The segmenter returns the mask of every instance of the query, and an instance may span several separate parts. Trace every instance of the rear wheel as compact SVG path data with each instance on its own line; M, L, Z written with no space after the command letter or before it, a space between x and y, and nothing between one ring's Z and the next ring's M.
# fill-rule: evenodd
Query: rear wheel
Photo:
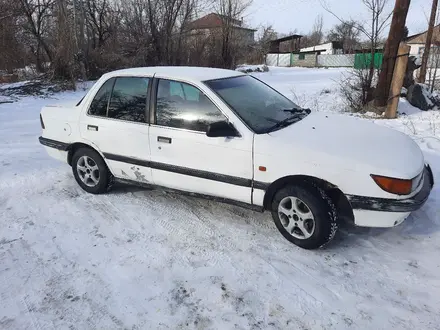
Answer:
M276 193L272 203L272 215L278 229L284 237L292 243L302 248L309 249L315 249L323 246L332 240L338 228L336 208L331 200L322 189L310 184L303 184L299 186L290 185L281 189Z
M74 154L72 158L72 168L73 174L77 182L81 187L84 190L90 193L97 194L106 193L109 189L112 181L112 176L101 156L94 150L87 148L79 148Z

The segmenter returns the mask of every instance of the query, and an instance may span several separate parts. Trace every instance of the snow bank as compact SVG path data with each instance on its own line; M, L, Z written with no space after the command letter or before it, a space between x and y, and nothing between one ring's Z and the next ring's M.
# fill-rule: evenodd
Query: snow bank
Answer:
M0 95L0 104L3 103L13 103L14 101L14 99L10 97L6 96Z
M274 87L282 93L291 99L297 104L303 107L317 111L340 112L345 110L346 106L339 94L339 82L347 70L339 68L319 69L300 68L296 67L290 68L270 67L269 73L252 73L256 76Z
M260 65L250 65L245 64L241 65L238 65L236 69L236 71L238 71L246 73L257 72L267 72L269 71L269 67L268 66L264 64Z
M33 81L27 80L26 81L22 81L13 83L10 83L0 84L0 90L10 89L14 89L17 88L22 87L28 84L33 83Z

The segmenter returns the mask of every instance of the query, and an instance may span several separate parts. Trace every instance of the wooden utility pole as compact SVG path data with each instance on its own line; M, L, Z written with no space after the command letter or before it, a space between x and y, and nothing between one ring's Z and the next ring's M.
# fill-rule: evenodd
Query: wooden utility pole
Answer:
M422 58L422 63L418 79L418 82L423 83L425 83L426 79L427 68L430 51L431 46L432 42L433 32L434 27L436 18L438 4L438 0L433 0L431 14L430 19L425 46L424 52Z
M400 42L405 38L405 24L411 0L396 0L390 29L384 52L384 57L377 87L375 95L375 105L381 107L386 106L387 104L394 68L395 66L396 56L398 52Z
M386 118L392 119L397 117L397 111L401 92L407 67L410 48L408 45L401 41L398 51L397 57L395 63L394 74L392 79L391 86L389 92L390 96L387 103L387 108L385 114Z

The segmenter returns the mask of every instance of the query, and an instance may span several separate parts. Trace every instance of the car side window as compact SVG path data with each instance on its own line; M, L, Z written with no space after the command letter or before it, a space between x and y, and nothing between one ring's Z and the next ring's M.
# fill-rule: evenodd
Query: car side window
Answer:
M90 105L88 113L91 115L96 116L107 117L107 109L109 98L111 94L115 80L115 78L111 78L104 83L96 94Z
M157 93L156 121L157 125L185 129L195 131L206 132L208 125L214 122L227 120L220 110L208 99L206 95L197 88L188 84L164 79L160 78Z
M137 122L145 122L145 115L149 78L135 77L117 77L110 100L108 112L108 117L111 118Z

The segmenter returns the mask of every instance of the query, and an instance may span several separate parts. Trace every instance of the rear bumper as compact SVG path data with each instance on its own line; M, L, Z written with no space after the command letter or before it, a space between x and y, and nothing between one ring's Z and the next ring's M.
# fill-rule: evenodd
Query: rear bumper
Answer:
M38 137L41 144L45 147L45 149L49 156L60 161L64 162L68 162L68 149L70 148L70 144L65 143L58 141L53 140L42 137Z
M399 213L412 212L422 207L428 199L434 184L434 180L432 171L429 165L426 165L424 171L423 185L420 191L414 196L410 198L401 200L393 199L387 199L359 196L347 196L350 203L354 211L359 210L377 211L386 212L394 212Z
M58 141L45 138L41 136L39 138L39 142L44 146L56 149L63 151L67 151L69 149L70 145L70 144Z
M427 165L424 171L424 179L422 189L414 196L408 199L400 200L375 198L358 196L348 196L348 197L353 209L354 219L355 225L366 227L392 227L401 224L412 212L417 210L423 206L428 199L434 184L434 180L431 168Z

